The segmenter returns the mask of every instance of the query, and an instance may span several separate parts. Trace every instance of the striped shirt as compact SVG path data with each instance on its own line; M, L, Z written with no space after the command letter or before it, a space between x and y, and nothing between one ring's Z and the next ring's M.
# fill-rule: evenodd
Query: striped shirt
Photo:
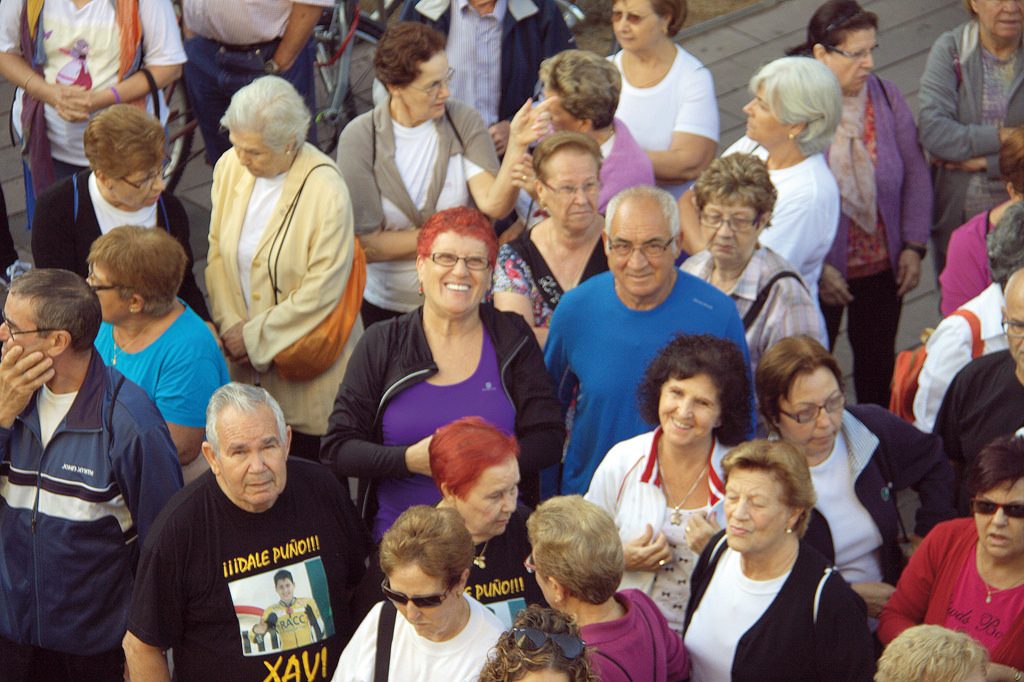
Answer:
M465 0L453 0L453 8L446 51L449 63L455 69L450 86L452 97L475 108L489 127L497 122L501 90L502 25L507 10L508 0L497 0L493 12L482 16Z

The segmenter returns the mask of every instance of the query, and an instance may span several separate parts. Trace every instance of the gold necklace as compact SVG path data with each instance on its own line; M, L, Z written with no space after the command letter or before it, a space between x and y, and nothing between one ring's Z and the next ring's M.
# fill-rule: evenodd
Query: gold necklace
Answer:
M484 544L479 554L476 555L472 561L473 565L481 569L486 569L486 559L485 555L489 542L489 538Z
M152 321L145 325L139 333L128 342L123 344L119 344L116 337L117 331L116 327L112 328L112 332L113 350L110 365L116 367L118 358L121 353L127 353L130 346L135 344L141 338L142 338L154 322Z
M682 506L688 498L694 491L708 468L706 463L694 480L687 492L677 505L674 505L673 509L670 515L670 523L678 527L682 522ZM667 478L663 478L662 486L667 494ZM666 499L669 497L666 494Z
M1013 585L1003 588L991 588L985 579L981 578L986 591L986 596L985 603L989 605L992 601L992 596L1010 590L1017 588L1024 580L1024 576L1016 581Z

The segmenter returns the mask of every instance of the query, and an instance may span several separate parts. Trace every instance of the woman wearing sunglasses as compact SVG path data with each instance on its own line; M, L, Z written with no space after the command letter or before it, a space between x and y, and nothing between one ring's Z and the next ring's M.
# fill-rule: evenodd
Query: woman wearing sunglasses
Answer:
M533 605L517 614L513 627L500 637L480 674L479 682L598 682L598 678L591 665L585 642L581 639L577 624L565 614L556 610Z
M385 576L381 589L386 600L374 607L360 625L341 656L332 682L382 681L388 679L398 682L413 679L423 682L459 682L474 680L502 631L502 624L486 607L464 592L474 556L473 541L460 516L452 510L417 505L403 513L384 536L380 546L380 564Z
M378 541L402 511L416 504L436 504L443 497L431 477L429 446L436 430L464 416L477 416L516 438L519 443L523 496L528 505L539 501L539 470L560 461L564 433L561 411L539 347L527 322L516 313L498 311L481 301L489 287L499 245L489 219L477 210L458 206L432 215L418 232L416 269L422 288L422 307L370 327L357 345L338 392L321 453L339 475L359 477L359 504Z
M1024 439L1015 436L1008 439L994 441L979 452L968 475L968 489L972 497L973 518L956 519L939 525L928 535L914 554L881 616L878 631L879 639L886 645L907 628L923 623L937 625L966 633L985 646L991 657L987 680L1024 680L1024 504Z
M921 497L914 532L923 537L938 523L956 516L953 504L953 473L937 436L920 432L889 411L874 405L845 405L843 376L837 362L819 342L803 335L780 340L761 357L755 379L758 403L767 427L779 438L805 454L817 496L806 537L807 542L826 557L868 604L868 616L876 617L892 592L904 564L900 543L903 530L896 499L898 492L912 487Z
M577 495L552 498L541 504L526 522L533 551L526 561L549 604L554 608L572 617L580 627L580 635L591 649L591 661L601 680L608 682L640 681L665 682L684 679L688 670L688 660L680 636L671 629L656 603L640 590L630 589L617 592L624 570L623 548L614 521L603 509Z

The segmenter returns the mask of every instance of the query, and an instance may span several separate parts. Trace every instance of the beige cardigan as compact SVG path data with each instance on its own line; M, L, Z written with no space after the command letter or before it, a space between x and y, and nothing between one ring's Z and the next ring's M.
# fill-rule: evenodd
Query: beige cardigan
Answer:
M337 362L319 377L307 382L290 382L280 377L272 365L276 354L316 327L329 313L343 294L353 262L354 239L352 209L348 191L333 161L310 144L305 143L290 168L270 222L261 237L253 257L250 276L251 308L247 311L241 289L237 260L238 241L255 179L240 163L233 149L225 153L215 166L212 190L212 209L206 279L213 320L221 332L243 321L243 337L252 368L228 362L232 380L263 386L278 400L288 423L299 432L312 435L324 435L334 399L350 355L363 330L361 320L357 321ZM283 230L285 214L305 179L305 185L294 211L287 234ZM270 274L274 269L278 290L276 305ZM331 167L313 169L323 163Z

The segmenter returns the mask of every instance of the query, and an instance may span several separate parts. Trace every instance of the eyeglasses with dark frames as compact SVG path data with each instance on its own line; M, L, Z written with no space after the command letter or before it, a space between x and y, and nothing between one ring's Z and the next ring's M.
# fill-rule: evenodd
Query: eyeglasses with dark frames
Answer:
M586 645L584 641L577 636L564 633L548 633L532 627L513 627L510 632L512 639L521 650L530 651L536 651L544 647L547 642L552 642L566 660L573 660L581 656L585 650Z
M837 47L828 45L824 46L827 51L835 53L852 60L857 61L862 61L872 54L874 50L878 49L879 45L876 43L872 47L854 52L850 52Z
M1024 519L1024 503L1018 503L1002 504L978 498L974 498L971 502L973 513L986 516L994 515L1000 508L1008 518L1020 519Z
M15 338L20 335L58 331L60 328L39 328L27 330L21 330L11 324L7 318L5 312L0 311L0 326L6 327L9 335L13 338Z
M455 254L444 252L435 252L431 254L431 260L436 264L443 267L450 268L455 267L460 260L464 261L466 266L469 270L478 271L485 270L490 267L490 262L487 257L479 256L459 256Z
M119 284L95 284L95 276L91 264L86 278L86 282L90 289L95 293L102 291L121 289L124 287Z
M397 605L405 605L410 602L420 609L433 608L439 606L453 589L451 585L443 592L431 595L417 596L413 597L392 589L386 576L380 586L385 597Z
M821 410L825 410L828 414L835 414L841 411L845 406L845 396L842 394L838 394L831 397L823 404L806 407L793 413L785 411L780 409L780 413L788 417L801 425L810 423L817 420Z
M1004 318L1002 322L1002 327L1006 336L1013 338L1020 338L1024 337L1024 322L1013 320L1009 320Z

